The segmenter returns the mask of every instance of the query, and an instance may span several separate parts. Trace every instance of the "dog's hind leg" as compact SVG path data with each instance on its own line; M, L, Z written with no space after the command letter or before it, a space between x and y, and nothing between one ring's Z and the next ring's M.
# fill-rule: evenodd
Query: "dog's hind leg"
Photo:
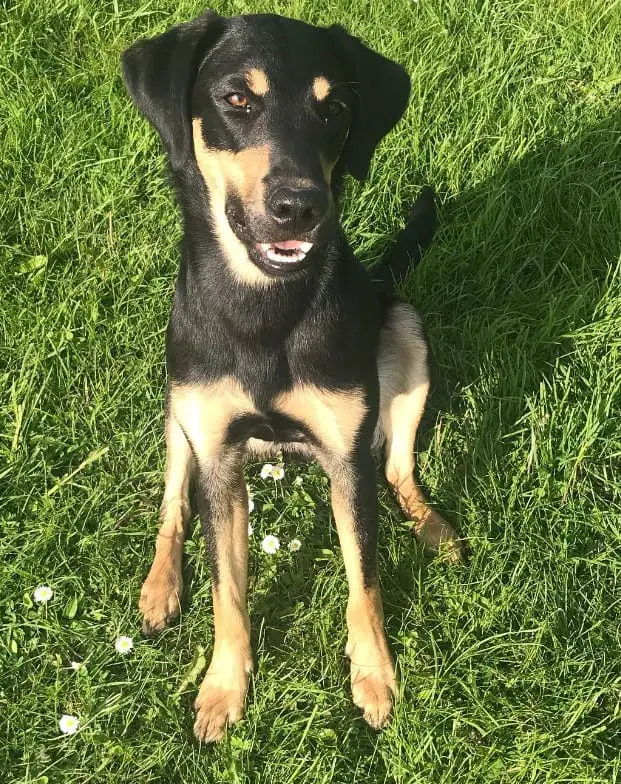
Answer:
M381 335L378 368L380 383L380 423L386 442L386 460L385 469L387 480L394 490L418 540L425 546L435 551L441 551L449 562L461 560L462 548L454 530L437 512L428 505L414 475L415 462L414 447L416 433L421 420L429 388L429 378L427 360L427 347L418 316L412 308L403 303L395 303L391 309Z
M183 431L171 413L167 411L166 426L166 439L167 451L164 495L160 511L160 527L156 541L156 554L148 576L143 585L141 593L139 607L143 617L143 633L152 634L165 628L180 613L180 600L183 587L182 574L182 559L186 525L190 515L189 486L193 465L192 452Z

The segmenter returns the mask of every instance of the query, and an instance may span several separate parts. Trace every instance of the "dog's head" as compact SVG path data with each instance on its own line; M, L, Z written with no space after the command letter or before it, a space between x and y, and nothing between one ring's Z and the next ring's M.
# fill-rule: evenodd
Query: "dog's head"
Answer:
M207 186L215 229L239 278L256 281L293 273L312 263L323 243L335 233L334 195L345 169L358 179L365 178L376 145L401 117L407 103L410 80L402 67L374 52L339 27L321 28L270 14L224 18L209 12L195 20L174 28L156 38L139 41L122 54L125 84L134 103L156 128L165 144L173 170L181 171L196 164Z

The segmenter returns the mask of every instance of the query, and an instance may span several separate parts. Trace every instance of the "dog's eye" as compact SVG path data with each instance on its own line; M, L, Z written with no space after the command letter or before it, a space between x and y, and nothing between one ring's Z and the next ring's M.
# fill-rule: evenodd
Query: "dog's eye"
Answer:
M327 123L332 119L340 115L345 111L347 107L341 101L335 100L330 100L325 103L323 111L324 122Z
M232 93L224 97L227 103L235 108L242 109L249 113L251 108L248 99L244 94L240 93Z

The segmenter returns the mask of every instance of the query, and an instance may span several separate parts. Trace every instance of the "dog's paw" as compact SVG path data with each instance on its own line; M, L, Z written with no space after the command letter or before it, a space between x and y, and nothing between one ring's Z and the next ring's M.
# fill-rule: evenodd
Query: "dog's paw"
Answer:
M139 604L139 609L143 617L142 629L144 634L149 636L161 631L180 614L180 603L183 586L180 570L171 565L159 568L155 563L142 587Z
M239 721L243 715L249 674L241 670L237 673L226 675L217 672L213 673L208 672L203 681L195 702L196 717L194 727L195 736L200 741L210 743L220 741L223 737L227 726Z
M391 716L393 698L397 693L397 683L395 667L382 632L378 638L349 638L346 651L351 663L351 683L353 702L362 709L364 718L373 729L379 730L387 724Z
M351 667L351 684L353 701L363 712L363 718L373 729L378 730L386 726L391 716L393 697L397 692L397 684L394 665L391 660L386 660L374 665L361 665L352 660Z
M412 518L412 529L418 541L426 548L438 554L447 563L458 563L464 560L465 552L463 544L459 539L455 531L447 521L433 509L426 507L423 514Z

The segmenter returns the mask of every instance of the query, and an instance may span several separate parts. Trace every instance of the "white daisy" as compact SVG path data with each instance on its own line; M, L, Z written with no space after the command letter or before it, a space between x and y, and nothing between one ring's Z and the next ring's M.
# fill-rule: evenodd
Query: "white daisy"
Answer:
M118 653L123 654L127 654L133 647L133 638L126 636L119 636L115 642L115 648Z
M249 514L253 512L255 507L253 499L250 496L248 499L248 510Z
M77 717L72 715L63 714L59 721L59 728L61 732L66 735L71 735L76 733L79 727L79 721Z
M250 523L248 526L248 535L249 537L253 535L254 530L252 525Z
M36 588L33 595L34 601L39 604L45 604L50 601L53 596L53 592L51 588L45 585L41 585Z
M272 473L271 475L274 480L279 481L283 479L285 474L283 466L276 466L272 468Z
M76 672L81 670L85 668L85 666L83 662L73 661L72 660L70 665L72 670L76 671Z
M276 554L276 553L280 547L280 543L278 538L273 535L267 535L262 542L262 548L265 553L272 555Z
M264 464L261 470L260 475L263 480L269 477L273 476L274 466L269 463Z
M289 543L288 547L291 552L298 552L301 548L301 541L296 538L292 540Z

